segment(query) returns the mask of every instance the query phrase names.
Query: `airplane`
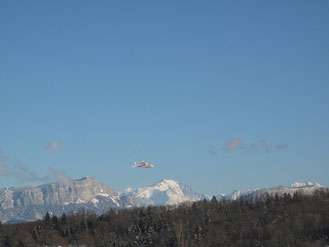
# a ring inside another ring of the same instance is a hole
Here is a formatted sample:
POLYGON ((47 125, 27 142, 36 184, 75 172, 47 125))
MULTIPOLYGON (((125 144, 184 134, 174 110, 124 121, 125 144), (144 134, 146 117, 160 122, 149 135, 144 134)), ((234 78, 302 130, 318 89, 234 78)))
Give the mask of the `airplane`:
POLYGON ((135 161, 131 167, 132 168, 152 168, 155 166, 151 164, 149 164, 149 163, 142 160, 140 162, 141 165, 137 165, 135 161))

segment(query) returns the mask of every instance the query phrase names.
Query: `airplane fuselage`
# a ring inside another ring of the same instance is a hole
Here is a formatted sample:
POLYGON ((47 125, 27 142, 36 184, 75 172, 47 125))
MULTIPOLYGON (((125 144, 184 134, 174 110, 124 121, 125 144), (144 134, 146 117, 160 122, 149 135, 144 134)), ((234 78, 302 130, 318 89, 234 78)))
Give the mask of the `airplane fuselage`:
POLYGON ((153 165, 152 165, 142 160, 140 162, 141 165, 137 165, 136 162, 133 163, 132 168, 152 168, 155 166, 153 165))

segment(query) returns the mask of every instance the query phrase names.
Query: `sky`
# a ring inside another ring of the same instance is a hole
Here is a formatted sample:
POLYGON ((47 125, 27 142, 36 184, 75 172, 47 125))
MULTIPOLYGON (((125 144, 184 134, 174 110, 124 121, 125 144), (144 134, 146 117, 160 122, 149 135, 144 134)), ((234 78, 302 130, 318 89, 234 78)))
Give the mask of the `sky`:
POLYGON ((329 1, 284 0, 274 1, 253 0, 249 1, 72 1, 4 1, 0 5, 0 188, 45 182, 68 177, 73 179, 90 176, 120 191, 128 187, 148 186, 164 178, 177 180, 190 186, 194 191, 211 194, 229 193, 236 189, 243 191, 298 182, 313 181, 329 187, 329 1), (131 169, 131 163, 144 159, 156 166, 152 169, 131 169))

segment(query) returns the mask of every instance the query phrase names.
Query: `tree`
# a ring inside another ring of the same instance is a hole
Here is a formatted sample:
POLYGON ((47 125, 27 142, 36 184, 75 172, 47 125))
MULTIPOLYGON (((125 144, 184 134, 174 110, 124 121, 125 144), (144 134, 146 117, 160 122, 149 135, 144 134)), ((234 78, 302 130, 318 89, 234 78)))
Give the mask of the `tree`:
POLYGON ((5 235, 3 242, 3 246, 6 247, 11 247, 12 246, 11 243, 10 237, 7 235, 5 235))
POLYGON ((50 216, 48 210, 44 218, 44 223, 47 225, 51 224, 50 223, 50 216))
POLYGON ((67 218, 65 213, 63 213, 63 215, 61 217, 61 223, 65 225, 67 224, 67 218))

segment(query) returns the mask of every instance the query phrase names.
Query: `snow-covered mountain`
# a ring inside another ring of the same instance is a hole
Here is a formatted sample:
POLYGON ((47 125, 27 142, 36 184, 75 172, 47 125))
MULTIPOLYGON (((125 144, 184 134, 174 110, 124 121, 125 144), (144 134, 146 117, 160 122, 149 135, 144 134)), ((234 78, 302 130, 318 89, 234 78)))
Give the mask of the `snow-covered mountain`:
POLYGON ((17 188, 7 188, 0 190, 0 221, 9 221, 11 222, 35 220, 41 218, 48 212, 51 214, 60 215, 64 213, 70 213, 82 209, 89 210, 99 214, 106 212, 111 208, 128 208, 152 205, 175 205, 187 201, 195 201, 205 199, 210 199, 208 195, 193 192, 190 187, 173 180, 163 180, 149 187, 133 189, 129 188, 123 192, 115 193, 113 189, 105 184, 99 183, 96 179, 89 177, 70 181, 69 183, 61 183, 55 182, 39 185, 33 185, 17 188))
POLYGON ((227 195, 226 194, 222 194, 215 196, 219 199, 223 199, 224 198, 230 200, 235 200, 241 197, 242 196, 251 200, 255 200, 257 198, 265 198, 266 195, 270 195, 273 196, 276 194, 280 196, 286 193, 287 194, 293 195, 295 192, 299 192, 305 194, 311 194, 315 191, 319 189, 324 189, 328 188, 323 186, 318 183, 307 182, 305 183, 296 182, 292 184, 291 183, 290 187, 281 186, 277 186, 268 188, 251 190, 247 190, 246 192, 235 191, 231 194, 227 195))
POLYGON ((137 188, 135 189, 129 188, 119 194, 122 195, 133 195, 139 199, 140 204, 144 206, 151 205, 176 205, 186 201, 196 201, 206 199, 210 199, 209 195, 193 192, 191 188, 188 186, 173 180, 164 179, 159 182, 151 186, 147 187, 137 188))
MULTIPOLYGON (((117 193, 110 187, 105 184, 99 183, 96 179, 89 177, 74 180, 64 183, 53 182, 40 185, 33 185, 17 188, 5 188, 0 190, 0 221, 7 221, 11 222, 36 220, 41 218, 48 212, 59 216, 65 213, 70 213, 82 209, 92 211, 98 214, 102 214, 112 208, 118 209, 152 205, 177 205, 181 203, 201 200, 206 199, 208 200, 212 198, 206 194, 196 193, 188 186, 173 180, 164 179, 152 186, 133 189, 129 188, 122 192, 117 193)), ((224 199, 235 200, 243 196, 252 200, 266 196, 267 194, 271 195, 288 193, 292 195, 296 192, 301 192, 305 194, 310 194, 319 189, 329 189, 317 183, 306 182, 308 183, 295 183, 288 187, 280 186, 263 189, 249 190, 245 192, 235 191, 230 195, 221 194, 216 197, 219 199, 224 199)))

